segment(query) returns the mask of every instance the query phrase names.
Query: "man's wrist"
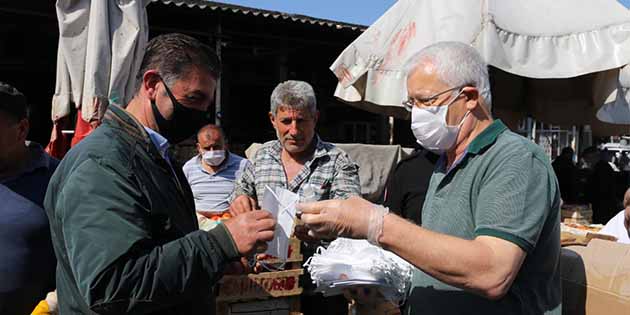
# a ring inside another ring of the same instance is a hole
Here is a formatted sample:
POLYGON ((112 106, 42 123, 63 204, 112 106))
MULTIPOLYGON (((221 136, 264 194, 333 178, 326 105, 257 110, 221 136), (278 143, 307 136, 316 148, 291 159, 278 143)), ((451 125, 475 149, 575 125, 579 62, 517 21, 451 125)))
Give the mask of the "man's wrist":
POLYGON ((367 238, 368 242, 376 246, 380 246, 379 238, 381 238, 383 231, 384 218, 389 212, 389 208, 379 205, 374 204, 370 215, 367 234, 367 238))

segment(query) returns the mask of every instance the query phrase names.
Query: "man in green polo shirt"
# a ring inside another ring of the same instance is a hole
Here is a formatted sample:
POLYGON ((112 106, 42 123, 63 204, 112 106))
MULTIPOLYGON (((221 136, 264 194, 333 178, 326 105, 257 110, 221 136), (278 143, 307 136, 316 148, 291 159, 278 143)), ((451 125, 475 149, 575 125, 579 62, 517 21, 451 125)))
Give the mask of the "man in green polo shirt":
POLYGON ((412 131, 422 146, 442 155, 432 176, 422 213, 422 228, 389 213, 386 209, 356 197, 345 200, 334 200, 300 205, 302 220, 313 235, 326 236, 331 234, 355 238, 366 238, 371 242, 396 253, 417 267, 408 299, 406 314, 561 314, 561 294, 559 274, 559 208, 560 196, 556 178, 548 158, 540 148, 530 141, 512 132, 499 120, 493 120, 487 66, 477 52, 465 43, 441 42, 425 48, 410 59, 407 69, 407 88, 409 100, 404 103, 412 112, 412 131))

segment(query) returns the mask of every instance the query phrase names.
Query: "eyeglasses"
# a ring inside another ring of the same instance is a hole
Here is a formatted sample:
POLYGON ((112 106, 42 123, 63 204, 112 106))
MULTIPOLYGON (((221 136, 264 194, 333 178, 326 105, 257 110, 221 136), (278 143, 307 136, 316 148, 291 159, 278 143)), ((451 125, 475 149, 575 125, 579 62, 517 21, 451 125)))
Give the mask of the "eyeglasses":
POLYGON ((461 89, 467 85, 462 85, 452 88, 448 89, 428 97, 424 98, 416 98, 410 97, 405 101, 402 104, 407 111, 411 112, 414 106, 426 107, 433 106, 435 101, 442 95, 449 92, 456 90, 461 89))

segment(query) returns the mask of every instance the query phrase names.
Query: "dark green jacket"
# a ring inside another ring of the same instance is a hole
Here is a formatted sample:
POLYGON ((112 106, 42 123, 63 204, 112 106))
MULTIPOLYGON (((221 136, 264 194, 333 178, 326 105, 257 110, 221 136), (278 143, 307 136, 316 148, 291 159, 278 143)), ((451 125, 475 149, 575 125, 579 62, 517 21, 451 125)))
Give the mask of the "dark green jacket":
POLYGON ((51 179, 44 204, 50 221, 53 244, 58 261, 56 280, 61 314, 213 314, 214 299, 211 293, 213 285, 219 280, 225 264, 240 257, 235 245, 227 230, 221 225, 209 232, 198 230, 192 194, 185 178, 178 167, 172 168, 160 155, 143 127, 122 108, 111 105, 103 120, 103 124, 67 154, 51 179))

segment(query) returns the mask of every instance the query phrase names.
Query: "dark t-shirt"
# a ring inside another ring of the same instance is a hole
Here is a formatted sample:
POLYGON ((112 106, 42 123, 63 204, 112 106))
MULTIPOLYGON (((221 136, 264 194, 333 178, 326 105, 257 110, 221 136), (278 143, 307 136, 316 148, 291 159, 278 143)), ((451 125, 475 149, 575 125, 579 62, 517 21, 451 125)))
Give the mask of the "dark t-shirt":
POLYGON ((430 179, 439 156, 421 148, 415 150, 410 156, 400 161, 396 167, 388 183, 384 205, 392 211, 402 217, 421 225, 421 210, 423 206, 430 179))
POLYGON ((49 180, 58 164, 57 160, 47 155, 40 146, 34 143, 29 143, 29 149, 32 161, 20 174, 7 178, 0 179, 0 249, 0 314, 29 314, 41 299, 45 298, 47 292, 54 290, 56 261, 52 245, 48 220, 42 205, 49 180))

